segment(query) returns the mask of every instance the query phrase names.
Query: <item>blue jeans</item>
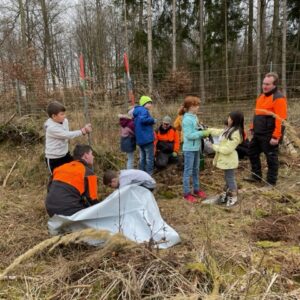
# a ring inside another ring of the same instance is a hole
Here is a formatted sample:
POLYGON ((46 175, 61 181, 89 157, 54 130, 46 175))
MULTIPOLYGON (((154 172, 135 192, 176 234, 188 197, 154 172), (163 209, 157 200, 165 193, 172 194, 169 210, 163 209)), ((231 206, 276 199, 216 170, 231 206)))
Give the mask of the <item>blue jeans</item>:
POLYGON ((227 188, 229 188, 229 190, 233 191, 237 190, 237 183, 236 185, 234 170, 236 169, 228 169, 224 170, 224 176, 227 188))
POLYGON ((127 169, 134 169, 134 152, 128 152, 127 155, 127 169))
POLYGON ((190 178, 192 175, 193 189, 195 191, 199 191, 199 151, 184 151, 184 166, 183 181, 183 185, 184 195, 186 195, 190 193, 190 178))
POLYGON ((139 145, 140 150, 140 154, 139 169, 144 171, 151 175, 153 174, 154 164, 154 143, 152 142, 144 145, 139 145))

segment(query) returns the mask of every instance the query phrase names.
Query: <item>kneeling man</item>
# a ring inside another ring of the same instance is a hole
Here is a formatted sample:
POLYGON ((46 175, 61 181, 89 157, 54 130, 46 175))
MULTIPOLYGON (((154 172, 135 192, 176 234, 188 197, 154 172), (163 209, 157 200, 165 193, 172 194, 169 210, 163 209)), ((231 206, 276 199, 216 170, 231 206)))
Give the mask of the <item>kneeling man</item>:
POLYGON ((73 154, 74 161, 65 164, 55 169, 53 173, 53 179, 50 185, 46 200, 46 210, 51 218, 54 214, 69 216, 85 208, 98 203, 97 196, 97 176, 93 173, 92 168, 94 158, 91 147, 88 145, 76 145, 73 154))

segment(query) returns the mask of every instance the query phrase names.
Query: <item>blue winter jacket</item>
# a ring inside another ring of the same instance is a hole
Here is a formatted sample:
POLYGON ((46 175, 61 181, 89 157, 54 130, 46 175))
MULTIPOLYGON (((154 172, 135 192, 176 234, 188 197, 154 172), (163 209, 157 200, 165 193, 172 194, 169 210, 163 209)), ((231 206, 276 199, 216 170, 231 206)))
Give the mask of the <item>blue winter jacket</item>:
POLYGON ((134 109, 133 113, 135 129, 136 143, 141 146, 150 143, 154 141, 154 135, 153 124, 155 124, 155 120, 150 114, 148 110, 143 106, 136 106, 134 109))
POLYGON ((205 131, 199 131, 199 124, 198 119, 196 115, 191 113, 185 113, 183 117, 182 124, 183 135, 184 139, 183 146, 183 151, 198 151, 200 150, 201 142, 201 138, 206 136, 205 131))

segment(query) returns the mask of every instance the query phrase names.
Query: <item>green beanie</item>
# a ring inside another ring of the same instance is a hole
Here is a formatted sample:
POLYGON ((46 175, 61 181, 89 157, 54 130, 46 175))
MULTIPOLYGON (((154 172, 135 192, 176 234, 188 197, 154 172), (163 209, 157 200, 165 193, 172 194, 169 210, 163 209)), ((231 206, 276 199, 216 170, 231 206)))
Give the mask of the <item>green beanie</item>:
POLYGON ((143 97, 142 95, 139 101, 139 103, 142 107, 143 106, 147 103, 150 102, 152 102, 152 99, 148 96, 143 95, 143 97))

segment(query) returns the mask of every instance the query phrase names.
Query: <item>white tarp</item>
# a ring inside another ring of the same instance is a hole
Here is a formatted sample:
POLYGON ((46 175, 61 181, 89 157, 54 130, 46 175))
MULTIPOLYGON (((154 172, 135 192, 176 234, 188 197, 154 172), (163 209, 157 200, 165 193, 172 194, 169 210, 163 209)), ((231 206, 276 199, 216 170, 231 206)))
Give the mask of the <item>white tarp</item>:
POLYGON ((152 238, 157 243, 159 248, 168 248, 180 242, 180 238, 177 232, 163 220, 153 194, 148 190, 143 187, 136 185, 128 185, 114 192, 100 203, 82 210, 76 213, 71 216, 55 215, 48 221, 48 226, 50 234, 54 235, 66 232, 72 232, 88 228, 107 230, 112 233, 116 233, 120 232, 129 239, 138 243, 147 242, 152 238))

